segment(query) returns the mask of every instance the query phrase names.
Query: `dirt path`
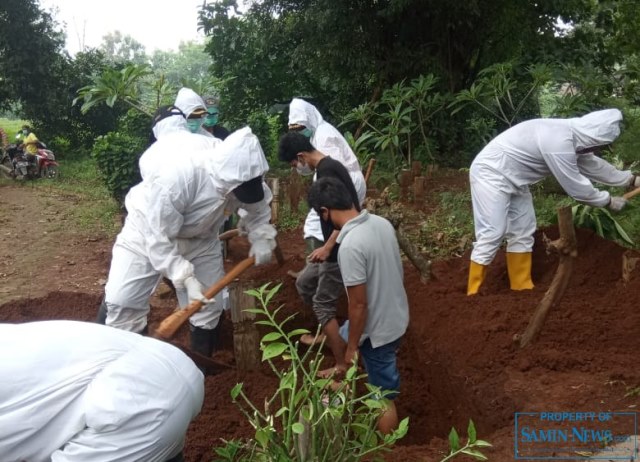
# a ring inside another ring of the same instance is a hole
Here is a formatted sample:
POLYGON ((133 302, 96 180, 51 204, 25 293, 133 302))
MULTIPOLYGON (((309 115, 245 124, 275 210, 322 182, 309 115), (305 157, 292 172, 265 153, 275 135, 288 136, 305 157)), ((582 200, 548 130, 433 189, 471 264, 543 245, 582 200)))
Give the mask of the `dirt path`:
POLYGON ((71 211, 77 204, 78 200, 72 196, 43 194, 42 190, 32 188, 27 185, 10 184, 0 186, 0 289, 0 305, 13 300, 39 297, 56 290, 101 294, 107 274, 111 248, 111 241, 76 230, 71 220, 71 211))

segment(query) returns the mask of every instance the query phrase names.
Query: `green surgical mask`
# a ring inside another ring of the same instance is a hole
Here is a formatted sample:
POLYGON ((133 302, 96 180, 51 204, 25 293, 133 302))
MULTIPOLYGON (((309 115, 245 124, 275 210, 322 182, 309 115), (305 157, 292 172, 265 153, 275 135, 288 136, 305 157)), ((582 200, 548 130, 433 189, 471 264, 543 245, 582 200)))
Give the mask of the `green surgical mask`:
POLYGON ((305 128, 299 132, 304 136, 308 138, 311 138, 313 134, 312 130, 308 128, 305 128))
POLYGON ((205 126, 210 127, 216 126, 218 122, 218 118, 219 114, 217 113, 210 114, 205 117, 204 124, 205 126))
POLYGON ((187 119, 187 124, 189 128, 189 129, 192 133, 196 133, 200 129, 203 124, 204 120, 203 118, 199 118, 197 119, 187 119))

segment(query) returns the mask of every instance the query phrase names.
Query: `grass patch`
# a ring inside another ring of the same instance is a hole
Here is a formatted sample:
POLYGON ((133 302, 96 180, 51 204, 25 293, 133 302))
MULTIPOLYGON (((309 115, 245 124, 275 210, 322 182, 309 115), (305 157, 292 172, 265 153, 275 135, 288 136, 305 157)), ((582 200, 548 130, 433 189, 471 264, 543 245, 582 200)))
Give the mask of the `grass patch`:
POLYGON ((28 124, 27 121, 16 119, 15 120, 4 118, 0 118, 0 128, 4 129, 8 136, 9 143, 15 142, 15 137, 17 133, 21 129, 23 125, 28 124))
POLYGON ((420 244, 430 257, 437 259, 460 255, 472 245, 474 233, 470 191, 461 192, 446 192, 440 193, 440 204, 433 212, 427 215, 421 225, 419 235, 420 244))
POLYGON ((70 212, 73 222, 80 230, 102 236, 113 237, 118 233, 121 227, 119 218, 120 208, 118 204, 111 196, 98 175, 95 161, 89 157, 81 157, 67 160, 60 165, 60 177, 53 180, 43 180, 29 181, 27 184, 34 188, 48 192, 52 194, 58 194, 75 197, 77 204, 70 212))
POLYGON ((277 225, 277 229, 281 231, 290 230, 294 229, 304 222, 309 210, 308 204, 305 200, 301 200, 298 205, 298 210, 293 210, 290 205, 289 201, 281 202, 277 225))

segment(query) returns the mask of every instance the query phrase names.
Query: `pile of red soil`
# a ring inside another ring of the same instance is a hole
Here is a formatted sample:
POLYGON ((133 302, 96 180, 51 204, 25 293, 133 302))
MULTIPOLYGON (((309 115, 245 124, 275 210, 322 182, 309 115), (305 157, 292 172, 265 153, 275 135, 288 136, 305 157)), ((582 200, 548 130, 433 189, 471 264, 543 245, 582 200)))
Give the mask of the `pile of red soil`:
MULTIPOLYGON (((630 411, 638 404, 638 397, 624 397, 628 387, 640 385, 638 354, 640 350, 640 269, 624 284, 621 277, 624 249, 585 230, 578 230, 578 254, 569 286, 560 303, 552 309, 537 342, 523 350, 513 343, 514 334, 523 332, 534 310, 548 288, 557 266, 558 257, 546 255, 539 232, 536 236, 533 277, 536 287, 533 291, 514 292, 509 290, 504 255, 500 253, 488 271, 487 280, 478 296, 465 296, 468 265, 468 257, 433 263, 433 279, 423 285, 417 272, 409 263, 405 263, 405 286, 409 296, 411 315, 410 327, 402 344, 399 358, 402 380, 401 394, 397 402, 401 417, 410 416, 409 434, 387 459, 401 461, 436 460, 447 448, 445 440, 452 425, 464 434, 469 417, 475 421, 479 437, 493 443, 495 448, 484 451, 493 461, 513 460, 513 424, 515 412, 538 411, 630 411)), ((212 446, 220 444, 220 438, 252 437, 253 431, 231 400, 229 390, 240 380, 249 396, 258 404, 275 389, 275 378, 266 369, 238 376, 235 370, 227 370, 206 379, 205 404, 200 416, 191 424, 184 453, 188 462, 213 460, 212 446)), ((0 307, 0 322, 19 322, 41 319, 66 319, 93 320, 100 301, 98 297, 74 293, 54 293, 42 299, 24 300, 0 307)), ((287 262, 282 268, 273 265, 251 269, 241 277, 258 285, 270 281, 283 283, 274 304, 285 304, 285 314, 300 311, 301 305, 288 270, 300 270, 304 263, 300 231, 280 234, 280 239, 287 262)), ((229 267, 246 256, 247 246, 241 238, 231 242, 229 267)), ((154 300, 152 327, 171 311, 173 303, 154 300)), ((227 334, 223 351, 217 354, 219 360, 233 363, 231 336, 227 334)), ((313 317, 305 310, 294 324, 313 327, 313 317)), ((557 229, 547 229, 548 238, 557 238, 557 229)), ((186 332, 183 327, 178 342, 186 342, 186 332)), ((228 332, 232 329, 228 321, 224 321, 228 332)))

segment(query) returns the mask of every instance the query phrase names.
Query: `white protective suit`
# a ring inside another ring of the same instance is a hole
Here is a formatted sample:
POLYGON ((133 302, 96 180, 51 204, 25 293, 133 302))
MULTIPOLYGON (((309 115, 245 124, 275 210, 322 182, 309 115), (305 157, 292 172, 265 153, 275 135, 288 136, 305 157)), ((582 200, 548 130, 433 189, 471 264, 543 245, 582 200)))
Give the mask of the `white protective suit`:
MULTIPOLYGON (((366 194, 366 184, 357 158, 346 140, 337 129, 325 121, 316 107, 302 99, 293 98, 290 104, 288 125, 296 124, 303 125, 312 131, 311 144, 320 152, 342 163, 349 173, 355 187, 361 205, 363 204, 366 194)), ((318 214, 314 210, 310 210, 306 218, 303 230, 305 240, 311 237, 324 241, 318 214)))
MULTIPOLYGON (((162 276, 168 277, 175 285, 180 307, 189 305, 184 281, 192 275, 206 288, 223 277, 224 272, 218 232, 227 214, 233 213, 241 206, 247 213, 244 219, 251 240, 253 231, 269 228, 271 192, 263 181, 264 199, 254 204, 242 204, 231 191, 239 185, 268 171, 268 165, 257 138, 248 127, 232 133, 225 141, 190 133, 182 116, 172 116, 158 122, 153 130, 158 140, 141 157, 140 164, 143 181, 129 191, 125 201, 128 212, 125 224, 114 245, 111 267, 105 291, 105 301, 107 308, 106 325, 140 333, 145 328, 149 309, 149 300, 162 276)), ((212 330, 217 326, 224 304, 223 297, 219 297, 189 318, 193 326, 212 330)), ((254 235, 252 243, 263 237, 254 235)))
POLYGON ((611 186, 628 186, 634 177, 630 171, 620 171, 591 152, 577 153, 588 149, 610 144, 619 136, 622 113, 615 108, 590 113, 580 118, 562 119, 534 119, 517 124, 494 138, 475 158, 470 169, 470 180, 476 239, 471 256, 472 261, 481 265, 487 265, 494 259, 504 237, 507 241, 507 252, 524 253, 532 251, 536 226, 535 212, 529 186, 550 175, 554 176, 566 192, 578 202, 597 207, 607 206, 611 194, 594 188, 591 181, 611 186))
MULTIPOLYGON (((206 109, 206 105, 203 98, 191 89, 183 87, 178 92, 174 105, 180 109, 185 115, 187 117, 198 108, 206 109)), ((213 135, 201 126, 199 130, 195 133, 212 138, 216 138, 213 135)))
POLYGON ((188 425, 201 410, 204 394, 204 376, 185 354, 170 344, 146 337, 97 324, 72 321, 42 321, 23 324, 0 324, 0 461, 5 462, 128 462, 132 461, 161 462, 176 456, 182 449, 188 425))

